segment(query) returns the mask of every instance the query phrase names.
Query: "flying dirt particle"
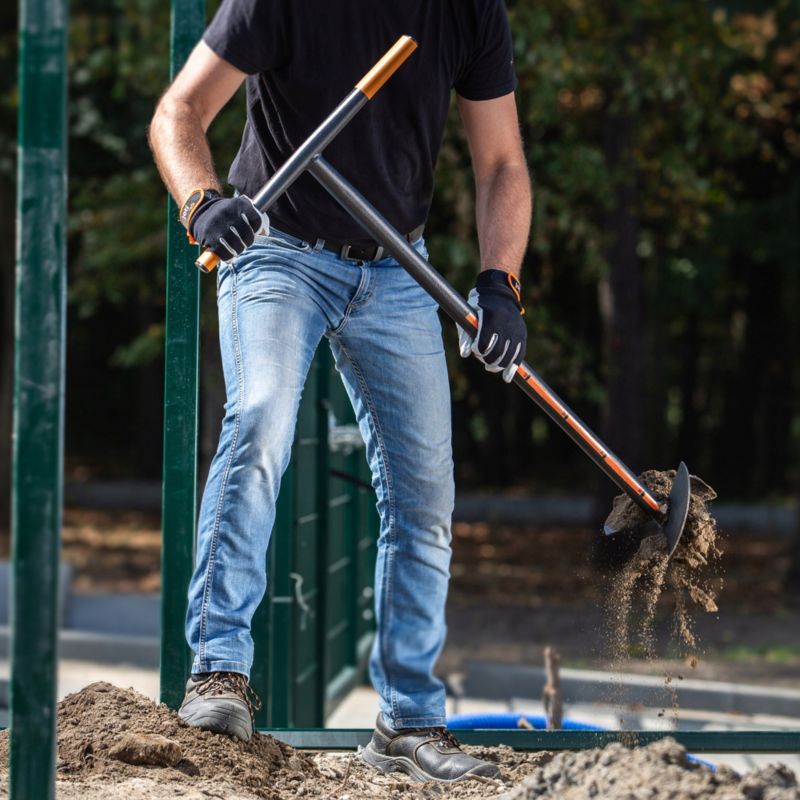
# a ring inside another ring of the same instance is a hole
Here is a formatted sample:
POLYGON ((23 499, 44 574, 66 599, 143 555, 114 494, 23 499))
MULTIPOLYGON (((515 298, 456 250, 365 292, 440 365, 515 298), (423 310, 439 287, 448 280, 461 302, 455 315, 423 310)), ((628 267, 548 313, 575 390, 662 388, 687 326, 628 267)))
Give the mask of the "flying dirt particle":
MULTIPOLYGON (((708 503, 716 497, 716 492, 700 478, 690 476, 691 495, 689 511, 683 535, 673 556, 667 558, 665 537, 660 533, 643 538, 637 552, 616 578, 608 606, 612 626, 611 643, 612 657, 619 661, 627 655, 630 644, 630 616, 636 600, 642 595, 644 608, 639 634, 647 658, 654 657, 653 625, 657 604, 666 587, 674 597, 673 635, 687 647, 695 647, 697 643, 693 627, 693 613, 696 608, 711 613, 718 611, 715 586, 707 568, 719 559, 721 552, 716 524, 707 507, 708 503)), ((614 499, 612 511, 604 524, 616 530, 644 531, 651 522, 647 514, 626 495, 619 495, 614 499)), ((648 470, 639 477, 656 499, 663 502, 668 499, 676 471, 648 470)))

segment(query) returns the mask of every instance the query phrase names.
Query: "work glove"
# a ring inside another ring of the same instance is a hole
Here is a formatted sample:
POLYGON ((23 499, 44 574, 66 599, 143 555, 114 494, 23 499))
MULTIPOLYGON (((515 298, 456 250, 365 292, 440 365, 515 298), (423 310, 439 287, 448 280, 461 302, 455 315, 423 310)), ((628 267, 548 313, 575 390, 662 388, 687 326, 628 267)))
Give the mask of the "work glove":
POLYGON ((241 253, 254 242, 255 236, 259 231, 269 232, 269 224, 268 217, 257 209, 249 197, 241 195, 231 198, 223 198, 218 191, 210 189, 198 189, 191 194, 182 207, 180 215, 181 222, 187 230, 190 241, 210 250, 222 260, 228 261, 241 253))
POLYGON ((526 350, 527 334, 520 294, 520 282, 514 274, 498 269, 482 270, 468 297, 468 303, 472 306, 478 320, 478 331, 474 338, 458 325, 460 355, 465 358, 472 354, 478 358, 489 372, 502 372, 502 379, 508 383, 512 381, 518 364, 524 360, 526 350))

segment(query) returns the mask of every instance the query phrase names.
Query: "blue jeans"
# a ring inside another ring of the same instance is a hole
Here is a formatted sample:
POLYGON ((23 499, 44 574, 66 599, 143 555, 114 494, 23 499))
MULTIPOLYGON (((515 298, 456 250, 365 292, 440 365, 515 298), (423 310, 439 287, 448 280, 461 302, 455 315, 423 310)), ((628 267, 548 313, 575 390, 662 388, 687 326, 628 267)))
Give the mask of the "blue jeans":
MULTIPOLYGON (((444 689, 432 672, 445 639, 445 605, 449 575, 453 490, 449 384, 436 304, 392 257, 365 263, 348 261, 275 230, 269 237, 257 236, 255 244, 232 262, 220 265, 217 277, 220 340, 227 398, 218 449, 211 465, 199 515, 196 566, 190 585, 186 635, 195 656, 192 672, 235 671, 249 675, 253 657, 250 621, 266 590, 266 555, 281 478, 289 462, 300 397, 315 352, 323 336, 327 338, 365 440, 381 520, 375 580, 377 633, 369 668, 386 720, 399 728, 445 724, 444 689)), ((413 246, 427 257, 422 239, 413 246)))

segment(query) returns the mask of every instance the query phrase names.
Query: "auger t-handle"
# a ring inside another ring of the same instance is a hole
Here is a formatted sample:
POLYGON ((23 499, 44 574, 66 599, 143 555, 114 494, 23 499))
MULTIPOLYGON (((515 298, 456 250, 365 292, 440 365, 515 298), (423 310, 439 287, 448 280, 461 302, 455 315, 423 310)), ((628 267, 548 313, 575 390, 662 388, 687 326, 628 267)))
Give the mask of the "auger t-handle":
MULTIPOLYGON (((403 35, 369 71, 331 114, 319 126, 288 160, 278 169, 270 179, 252 199, 256 207, 262 211, 267 211, 277 199, 288 189, 307 167, 313 157, 319 154, 330 143, 355 115, 379 90, 397 70, 417 47, 417 43, 411 36, 403 35)), ((221 259, 207 248, 194 263, 203 273, 211 272, 221 259)))

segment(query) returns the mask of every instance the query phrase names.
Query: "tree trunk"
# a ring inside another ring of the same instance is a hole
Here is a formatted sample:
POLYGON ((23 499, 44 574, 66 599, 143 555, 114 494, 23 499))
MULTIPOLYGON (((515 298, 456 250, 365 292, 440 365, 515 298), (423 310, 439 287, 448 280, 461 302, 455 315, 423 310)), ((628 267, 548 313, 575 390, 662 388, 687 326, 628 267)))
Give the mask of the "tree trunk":
POLYGON ((714 449, 714 460, 710 474, 714 474, 720 496, 740 498, 758 496, 763 487, 764 464, 760 454, 764 420, 764 396, 770 351, 780 345, 773 340, 773 321, 769 318, 779 313, 776 307, 780 300, 773 285, 777 278, 769 264, 755 264, 748 253, 738 253, 732 261, 733 277, 743 277, 746 289, 745 300, 740 307, 733 305, 731 315, 738 312, 744 319, 744 334, 737 364, 728 373, 725 383, 724 403, 722 419, 714 449))
POLYGON ((787 573, 784 579, 783 586, 784 590, 795 599, 800 599, 800 491, 796 494, 797 502, 797 514, 794 535, 790 551, 790 565, 787 573))
POLYGON ((678 432, 678 441, 677 448, 680 459, 686 462, 688 466, 696 468, 698 450, 699 416, 697 406, 698 358, 701 348, 697 313, 688 313, 686 320, 686 329, 680 345, 682 366, 680 382, 681 396, 681 420, 678 432))
MULTIPOLYGON (((598 286, 598 300, 604 340, 607 400, 601 418, 601 436, 611 449, 636 473, 641 469, 643 442, 643 362, 642 279, 637 247, 639 235, 639 223, 636 212, 638 197, 635 170, 631 156, 634 122, 630 117, 612 117, 607 121, 605 151, 610 171, 617 181, 614 206, 606 216, 605 227, 611 238, 608 254, 609 270, 598 286)), ((596 564, 608 565, 628 556, 635 543, 622 534, 596 539, 596 564)), ((611 509, 612 497, 620 492, 604 475, 597 485, 594 501, 594 515, 599 525, 611 509)))

